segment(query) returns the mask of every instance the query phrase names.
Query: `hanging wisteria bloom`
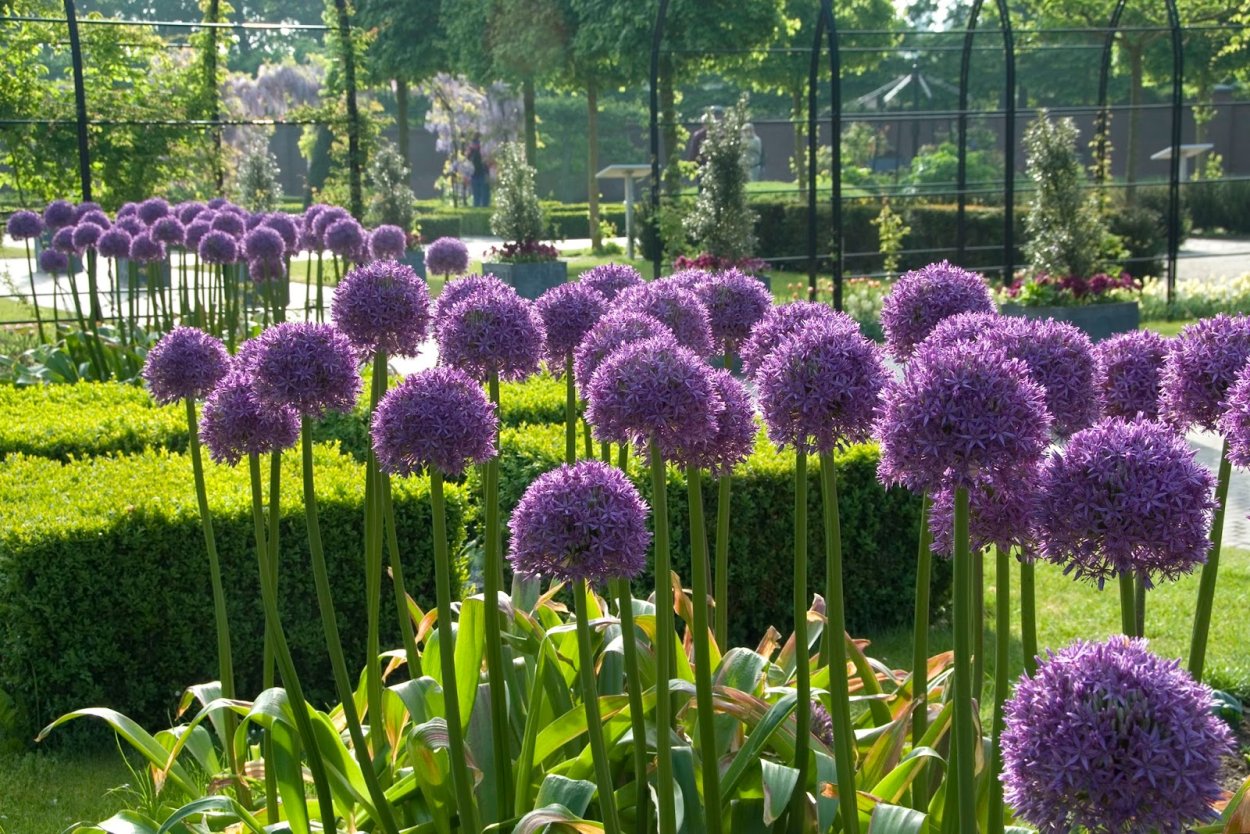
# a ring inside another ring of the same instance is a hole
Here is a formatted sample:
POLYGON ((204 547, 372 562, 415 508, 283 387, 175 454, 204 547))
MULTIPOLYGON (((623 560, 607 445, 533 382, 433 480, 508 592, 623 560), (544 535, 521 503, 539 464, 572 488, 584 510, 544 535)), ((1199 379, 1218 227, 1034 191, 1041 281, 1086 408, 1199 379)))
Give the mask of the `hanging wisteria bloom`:
POLYGON ((97 243, 97 250, 101 257, 113 259, 121 259, 128 258, 132 243, 132 236, 124 229, 116 227, 106 230, 97 243))
POLYGON ((149 226, 155 225, 156 221, 169 215, 170 207, 167 201, 159 197, 152 197, 139 204, 137 208, 137 215, 142 222, 149 226))
POLYGON ((487 398, 481 386, 463 373, 453 368, 438 367, 413 374, 385 395, 375 412, 372 424, 373 447, 381 469, 392 474, 409 475, 432 468, 450 476, 457 476, 463 473, 467 465, 484 463, 496 455, 495 439, 498 432, 498 420, 494 406, 487 398))
MULTIPOLYGON (((1036 551, 1033 521, 1039 499, 1040 470, 1037 464, 1012 472, 1009 477, 995 480, 982 480, 969 488, 969 528, 970 550, 975 553, 992 545, 1005 550, 1018 547, 1021 559, 1031 561, 1036 551)), ((949 557, 953 552, 954 490, 947 488, 932 494, 929 515, 929 527, 932 538, 932 552, 949 557)))
POLYGON ((1095 387, 1102 416, 1130 419, 1139 416, 1153 420, 1158 418, 1162 373, 1169 341, 1151 330, 1136 330, 1113 336, 1094 345, 1095 371, 1095 387))
POLYGON ((664 460, 684 465, 690 463, 702 444, 710 439, 717 431, 717 418, 725 406, 711 378, 711 368, 693 352, 681 346, 670 335, 626 344, 608 355, 595 371, 585 394, 588 403, 587 418, 600 442, 632 443, 640 454, 646 454, 648 442, 653 440, 664 460))
POLYGON ((66 200, 54 200, 46 206, 43 215, 43 222, 47 228, 54 231, 63 227, 74 224, 74 206, 66 200))
POLYGON ((754 451, 758 430, 755 407, 749 391, 729 371, 713 367, 708 373, 716 394, 723 403, 723 409, 717 414, 715 431, 704 440, 689 442, 686 454, 686 463, 707 470, 716 478, 727 476, 754 451))
POLYGON ((425 263, 427 271, 432 274, 448 276, 464 274, 468 270, 469 260, 469 253, 464 243, 455 237, 440 237, 425 248, 425 263))
POLYGON ((369 234, 369 249, 373 258, 381 260, 385 259, 396 260, 403 258, 407 248, 407 235, 400 227, 393 225, 380 225, 369 234))
POLYGON ((356 221, 349 217, 336 221, 327 228, 324 237, 326 248, 334 254, 342 258, 353 260, 359 258, 365 247, 364 228, 356 221))
POLYGON ((838 323, 852 332, 860 332, 856 321, 845 313, 835 311, 827 305, 806 301, 797 301, 770 308, 764 316, 753 328, 750 337, 739 347, 744 373, 753 379, 763 363, 773 352, 779 343, 790 336, 802 325, 812 320, 825 320, 838 323))
POLYGON ((612 301, 622 291, 630 287, 642 284, 644 280, 638 270, 631 266, 624 264, 610 263, 594 267, 582 273, 578 279, 578 283, 584 284, 600 292, 608 301, 612 301))
POLYGON ((69 266, 69 257, 64 253, 55 249, 48 248, 41 251, 38 260, 40 270, 49 273, 67 273, 69 266))
POLYGON ((280 212, 276 212, 267 215, 262 225, 279 233, 283 241, 285 252, 289 254, 295 253, 299 247, 300 231, 296 218, 288 214, 280 212))
POLYGON ((200 437, 214 461, 234 466, 245 456, 279 451, 294 446, 298 439, 300 426, 298 412, 288 407, 275 407, 262 401, 257 397, 251 376, 244 372, 234 371, 227 374, 210 393, 205 401, 200 420, 200 437))
POLYGON ((224 233, 237 240, 241 238, 246 231, 245 223, 240 215, 234 213, 222 211, 215 214, 210 221, 211 230, 224 233))
POLYGON ((285 322, 269 328, 251 342, 253 346, 243 355, 245 368, 252 373, 257 394, 264 401, 279 407, 289 406, 305 417, 319 417, 327 410, 345 412, 353 409, 362 384, 357 368, 355 351, 347 337, 335 327, 323 324, 285 322))
POLYGON ((544 323, 546 333, 545 348, 545 361, 549 370, 558 377, 563 374, 567 358, 582 341, 590 330, 607 310, 607 301, 597 290, 580 283, 565 283, 547 290, 535 301, 535 306, 544 323))
POLYGON ((153 238, 167 245, 180 246, 185 242, 185 227, 176 216, 169 215, 159 219, 151 225, 151 231, 153 238))
POLYGON ((55 249, 67 255, 74 255, 81 253, 74 245, 73 239, 75 228, 74 226, 64 226, 57 229, 53 234, 51 240, 51 248, 55 249))
POLYGON ((627 310, 609 313, 598 320, 576 348, 574 354, 574 375, 577 388, 584 398, 594 372, 606 357, 621 346, 633 342, 663 336, 672 337, 672 332, 663 323, 648 314, 627 310))
POLYGON ((713 351, 712 336, 707 308, 692 291, 674 283, 664 282, 653 282, 622 291, 614 301, 619 307, 633 309, 655 317, 669 328, 680 344, 701 357, 708 357, 713 351))
POLYGON ((961 312, 994 312, 994 305, 988 285, 980 275, 953 265, 945 260, 906 273, 899 278, 883 302, 880 318, 889 352, 899 362, 907 362, 915 349, 941 320, 961 312))
POLYGON ((1044 660, 1033 678, 1022 677, 1006 707, 1006 728, 1002 736, 1003 780, 1007 800, 1020 816, 1046 834, 1065 834, 1077 830, 1098 834, 1129 834, 1137 831, 1182 834, 1194 823, 1214 819, 1212 804, 1222 796, 1219 779, 1222 762, 1234 750, 1229 730, 1212 711, 1212 691, 1181 670, 1177 661, 1161 659, 1149 651, 1145 640, 1116 637, 1101 643, 1077 641, 1044 660))
POLYGON ((95 247, 104 232, 103 228, 93 223, 83 222, 73 227, 72 242, 75 250, 82 251, 95 247))
POLYGON ((200 241, 198 247, 198 255, 201 261, 212 264, 231 264, 237 262, 239 258, 239 247, 235 237, 226 232, 219 230, 210 230, 200 241))
POLYGON ((379 260, 349 271, 336 288, 332 299, 331 316, 335 324, 347 337, 362 356, 371 356, 380 350, 391 355, 411 356, 418 353, 427 336, 430 320, 430 305, 427 287, 411 267, 389 260, 379 260))
POLYGON ((255 260, 281 262, 286 253, 285 243, 277 230, 263 226, 258 226, 247 232, 243 239, 243 256, 250 261, 255 260))
POLYGON ((229 355, 221 341, 197 328, 189 327, 176 327, 165 335, 148 351, 143 370, 143 376, 155 400, 162 404, 169 404, 184 399, 195 399, 207 395, 229 371, 229 355))
POLYGON ((648 510, 638 492, 622 471, 598 461, 588 460, 543 473, 529 485, 510 517, 511 542, 509 557, 514 573, 525 578, 543 578, 566 582, 587 581, 594 584, 636 577, 645 567, 650 535, 647 529, 648 510))
POLYGON ((1072 436, 1065 450, 1055 451, 1042 469, 1037 520, 1042 555, 1078 578, 1090 578, 1099 584, 1119 573, 1136 572, 1149 586, 1159 579, 1173 580, 1205 562, 1209 549, 1215 479, 1211 472, 1194 461, 1194 453, 1181 437, 1162 424, 1150 421, 1108 418, 1072 436))
POLYGON ((800 448, 809 453, 831 452, 839 443, 858 442, 869 438, 875 409, 882 389, 889 377, 877 347, 857 331, 853 332, 835 322, 816 321, 807 324, 781 343, 760 368, 755 378, 763 417, 770 438, 779 445, 800 448))
POLYGON ((1187 326, 1170 342, 1164 365, 1160 410, 1161 417, 1176 429, 1183 430, 1196 426, 1209 431, 1215 430, 1218 417, 1224 408, 1227 391, 1250 358, 1250 317, 1219 314, 1187 326))
POLYGON ((6 230, 9 236, 16 240, 25 240, 38 237, 42 234, 44 227, 43 221, 36 213, 26 210, 19 210, 10 215, 6 224, 6 230))
POLYGON ((694 290, 707 309, 713 340, 727 350, 745 341, 751 334, 752 330, 773 306, 771 295, 760 280, 735 269, 710 274, 694 286, 694 290))
POLYGON ((537 371, 543 355, 545 334, 542 319, 532 303, 519 297, 509 286, 506 290, 486 289, 471 293, 449 308, 439 307, 435 331, 441 361, 483 381, 494 375, 504 380, 520 380, 537 371))
POLYGON ((879 476, 884 483, 902 483, 914 491, 935 492, 945 487, 973 487, 985 478, 1005 477, 1037 462, 1048 443, 1051 418, 1045 407, 1045 391, 1031 379, 1023 361, 1009 358, 1000 348, 980 342, 935 349, 923 345, 913 356, 901 380, 889 382, 884 388, 874 431, 881 444, 879 476))

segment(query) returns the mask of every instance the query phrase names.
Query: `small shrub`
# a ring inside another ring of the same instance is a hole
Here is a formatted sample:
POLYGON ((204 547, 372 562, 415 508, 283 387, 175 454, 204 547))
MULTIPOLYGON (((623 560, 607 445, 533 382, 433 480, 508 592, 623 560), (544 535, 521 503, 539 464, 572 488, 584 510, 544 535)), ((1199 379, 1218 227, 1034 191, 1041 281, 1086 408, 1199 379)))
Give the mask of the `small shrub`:
POLYGON ((534 185, 535 169, 527 163, 523 144, 512 142, 501 146, 497 155, 498 179, 494 195, 495 210, 490 219, 491 232, 509 242, 515 243, 536 240, 542 236, 544 227, 543 216, 534 185))
POLYGON ((415 196, 408 183, 409 171, 396 147, 391 142, 381 142, 374 152, 367 168, 367 179, 370 196, 366 212, 367 222, 371 225, 391 224, 409 232, 413 226, 415 196))
POLYGON ((702 146, 703 159, 699 171, 700 190, 693 210, 685 219, 685 230, 698 249, 722 259, 737 262, 752 257, 755 247, 754 216, 748 204, 746 184, 749 176, 743 165, 743 126, 749 122, 744 97, 719 120, 708 118, 706 122, 707 136, 702 146))
POLYGON ((276 157, 269 151, 267 139, 262 137, 254 140, 244 151, 238 167, 236 190, 240 205, 254 212, 269 212, 275 210, 282 197, 280 178, 281 173, 276 157))

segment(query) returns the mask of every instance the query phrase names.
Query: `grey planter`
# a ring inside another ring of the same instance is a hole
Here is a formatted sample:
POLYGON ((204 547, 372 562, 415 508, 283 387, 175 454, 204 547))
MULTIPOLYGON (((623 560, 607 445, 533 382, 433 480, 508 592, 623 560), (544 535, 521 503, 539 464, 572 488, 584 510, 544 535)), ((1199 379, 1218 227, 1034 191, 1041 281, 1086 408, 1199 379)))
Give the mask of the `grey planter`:
POLYGON ((1027 307, 1009 303, 1002 305, 1000 312, 1007 315, 1036 319, 1052 318, 1057 321, 1067 322, 1082 330, 1095 342, 1116 334, 1136 330, 1140 323, 1140 311, 1138 301, 1127 301, 1073 306, 1061 306, 1027 307))
POLYGON ((545 262, 525 263, 482 263, 482 274, 492 274, 514 287, 518 294, 524 298, 535 299, 551 288, 567 282, 568 274, 568 264, 563 261, 558 260, 545 262))
POLYGON ((427 279, 427 274, 424 259, 424 251, 419 249, 414 251, 410 250, 398 261, 413 269, 418 276, 424 280, 427 279))

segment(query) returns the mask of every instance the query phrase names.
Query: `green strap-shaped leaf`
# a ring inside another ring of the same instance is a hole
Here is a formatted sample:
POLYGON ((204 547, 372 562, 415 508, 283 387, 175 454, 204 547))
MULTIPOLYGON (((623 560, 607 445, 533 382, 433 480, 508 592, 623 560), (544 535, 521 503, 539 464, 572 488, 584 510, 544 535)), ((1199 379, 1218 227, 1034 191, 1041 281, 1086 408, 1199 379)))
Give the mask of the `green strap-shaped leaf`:
MULTIPOLYGON (((36 739, 41 742, 53 729, 74 719, 82 717, 96 717, 106 722, 110 726, 151 764, 158 770, 164 769, 167 763, 168 751, 145 730, 130 718, 115 710, 99 707, 76 710, 61 716, 42 730, 36 739)), ((194 796, 198 791, 181 765, 175 761, 168 771, 168 776, 181 789, 194 796)))
POLYGON ((731 801, 736 787, 753 763, 760 759, 772 736, 794 710, 798 697, 793 694, 787 694, 777 701, 768 711, 764 718, 751 729, 745 742, 733 759, 723 777, 721 786, 723 803, 731 801))
MULTIPOLYGON (((295 834, 309 834, 311 829, 301 757, 301 747, 297 732, 288 723, 279 721, 272 724, 269 731, 272 742, 272 761, 266 761, 266 767, 273 770, 285 817, 295 834)), ((323 828, 332 828, 332 821, 323 821, 323 828)))
POLYGON ((485 611, 483 599, 471 598, 462 601, 456 637, 455 656, 456 680, 463 732, 467 732, 478 687, 484 650, 485 611))
MULTIPOLYGON (((179 809, 166 820, 157 833, 162 834, 172 831, 184 820, 194 816, 210 815, 216 818, 216 823, 235 820, 241 823, 254 834, 264 834, 264 826, 233 797, 221 795, 199 798, 179 809)), ((220 824, 209 824, 213 830, 220 828, 220 824)))
POLYGON ((576 816, 581 816, 585 813, 596 790, 596 785, 591 781, 570 779, 557 775, 548 775, 540 786, 535 803, 541 807, 557 804, 563 806, 576 816))
POLYGON ((695 758, 691 746, 672 746, 672 759, 674 779, 679 789, 676 793, 679 797, 677 819, 677 831, 686 834, 703 834, 706 830, 702 802, 697 788, 695 758))
POLYGON ((868 834, 928 834, 930 828, 927 815, 916 810, 895 805, 887 804, 879 804, 872 813, 868 830, 868 834))
POLYGON ((135 811, 124 810, 86 830, 106 832, 104 834, 157 834, 158 827, 155 822, 135 811))
POLYGON ((795 768, 765 759, 760 759, 764 796, 763 821, 769 826, 780 818, 788 806, 798 783, 799 771, 795 768))
POLYGON ((934 749, 925 747, 917 747, 910 751, 896 767, 872 788, 865 788, 885 802, 900 802, 907 788, 922 771, 926 764, 944 765, 945 761, 934 749))
POLYGON ((587 821, 579 818, 568 809, 558 804, 554 804, 530 812, 521 818, 513 830, 513 834, 540 834, 540 832, 571 831, 577 834, 593 834, 604 831, 601 823, 587 821))

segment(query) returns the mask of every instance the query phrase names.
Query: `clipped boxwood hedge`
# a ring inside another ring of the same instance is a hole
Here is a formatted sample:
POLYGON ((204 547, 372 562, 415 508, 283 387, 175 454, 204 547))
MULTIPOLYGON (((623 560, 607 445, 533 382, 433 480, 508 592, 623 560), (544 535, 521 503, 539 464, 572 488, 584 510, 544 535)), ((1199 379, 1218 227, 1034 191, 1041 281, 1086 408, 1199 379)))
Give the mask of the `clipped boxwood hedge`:
MULTIPOLYGON (((494 208, 453 207, 434 201, 418 201, 416 205, 418 222, 423 238, 429 242, 444 236, 461 237, 491 236, 490 221, 494 208)), ((546 235, 554 239, 591 238, 588 203, 564 203, 552 201, 541 201, 546 224, 546 235)), ((625 211, 623 205, 613 202, 600 204, 599 214, 601 222, 608 222, 615 226, 618 234, 623 234, 625 227, 625 211)))
MULTIPOLYGON (((63 464, 49 459, 16 455, 0 471, 0 642, 0 687, 18 703, 17 737, 25 740, 61 713, 84 706, 111 706, 149 727, 167 727, 183 686, 217 678, 214 620, 206 557, 189 461, 185 455, 152 450, 134 456, 90 459, 63 464)), ((238 692, 252 696, 261 688, 263 628, 247 469, 208 464, 206 476, 228 603, 238 692)), ((349 668, 363 668, 366 634, 362 551, 364 468, 352 458, 320 445, 315 458, 321 529, 349 668)), ((285 455, 282 497, 280 601, 285 629, 309 697, 319 703, 332 703, 333 685, 316 602, 306 537, 298 455, 285 455)), ((394 495, 408 591, 423 607, 432 607, 435 599, 427 480, 413 478, 395 480, 394 495)), ((467 505, 462 487, 447 485, 448 524, 452 553, 461 553, 467 505)), ((390 583, 383 592, 384 645, 400 645, 390 583)), ((462 578, 468 574, 459 557, 456 564, 462 578)))

